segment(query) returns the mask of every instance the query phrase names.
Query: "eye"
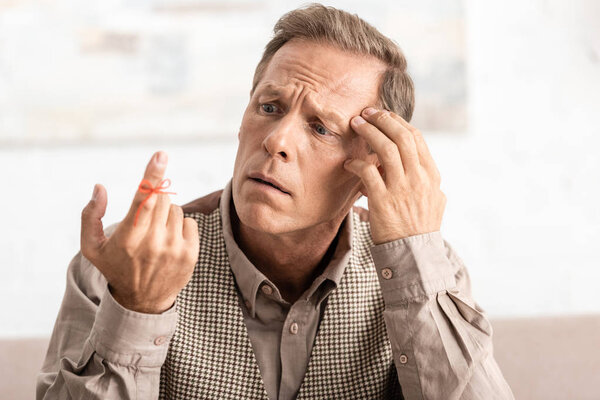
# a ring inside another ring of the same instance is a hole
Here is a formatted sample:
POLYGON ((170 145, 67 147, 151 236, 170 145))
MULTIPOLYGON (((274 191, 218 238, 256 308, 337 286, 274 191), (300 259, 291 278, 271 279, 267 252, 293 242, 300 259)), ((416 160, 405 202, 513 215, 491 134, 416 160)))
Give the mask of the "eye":
POLYGON ((276 106, 272 104, 267 103, 265 104, 261 104, 261 107, 262 109, 265 113, 270 114, 276 111, 277 107, 276 106))
POLYGON ((331 133, 328 129, 321 124, 317 124, 319 123, 315 124, 315 131, 320 135, 326 135, 330 133, 331 133))

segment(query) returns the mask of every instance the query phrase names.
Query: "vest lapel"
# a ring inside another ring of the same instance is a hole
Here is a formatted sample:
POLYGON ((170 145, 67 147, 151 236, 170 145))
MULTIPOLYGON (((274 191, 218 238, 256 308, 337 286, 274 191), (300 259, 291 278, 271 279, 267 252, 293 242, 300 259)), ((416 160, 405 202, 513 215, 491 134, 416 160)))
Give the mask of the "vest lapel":
POLYGON ((219 207, 209 214, 195 213, 186 214, 198 222, 200 237, 199 259, 191 280, 178 297, 176 306, 179 314, 177 329, 171 342, 167 359, 161 371, 161 384, 160 397, 164 399, 186 399, 199 398, 239 400, 243 398, 268 399, 243 318, 224 242, 219 207))
POLYGON ((337 289, 331 293, 316 337, 305 377, 296 399, 347 398, 394 399, 402 398, 383 317, 384 304, 380 287, 369 249, 372 244, 368 223, 362 222, 357 214, 351 211, 353 236, 352 253, 347 267, 337 289))

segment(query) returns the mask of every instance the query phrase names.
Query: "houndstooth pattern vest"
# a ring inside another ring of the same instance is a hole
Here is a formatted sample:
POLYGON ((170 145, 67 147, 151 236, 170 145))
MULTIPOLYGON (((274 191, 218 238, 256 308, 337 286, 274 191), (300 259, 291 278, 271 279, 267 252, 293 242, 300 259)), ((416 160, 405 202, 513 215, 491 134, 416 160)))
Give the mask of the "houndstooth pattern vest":
MULTIPOLYGON (((223 236, 219 207, 207 214, 196 212, 184 214, 198 221, 200 241, 199 259, 191 279, 177 299, 178 322, 160 378, 160 399, 268 399, 243 318, 233 274, 230 267, 223 236)), ((352 211, 353 238, 351 258, 338 287, 331 293, 317 334, 304 379, 296 399, 403 399, 383 318, 384 302, 373 262, 369 250, 372 244, 368 222, 361 221, 358 215, 352 211)))

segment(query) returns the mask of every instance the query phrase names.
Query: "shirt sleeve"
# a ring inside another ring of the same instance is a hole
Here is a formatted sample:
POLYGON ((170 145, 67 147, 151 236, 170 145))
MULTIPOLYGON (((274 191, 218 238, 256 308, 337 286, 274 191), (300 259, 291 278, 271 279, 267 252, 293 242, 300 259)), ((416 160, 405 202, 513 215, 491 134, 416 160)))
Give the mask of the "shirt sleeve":
POLYGON ((126 309, 114 300, 108 289, 106 280, 97 268, 79 252, 72 260, 68 268, 66 289, 42 368, 37 378, 36 399, 157 399, 159 394, 160 370, 166 357, 170 340, 176 328, 177 316, 174 306, 162 314, 143 314, 126 309))
POLYGON ((385 302, 384 318, 403 395, 407 399, 458 399, 462 400, 489 399, 515 399, 493 356, 492 327, 483 310, 471 298, 470 278, 463 262, 448 243, 442 239, 440 231, 417 235, 373 246, 371 250, 385 302))

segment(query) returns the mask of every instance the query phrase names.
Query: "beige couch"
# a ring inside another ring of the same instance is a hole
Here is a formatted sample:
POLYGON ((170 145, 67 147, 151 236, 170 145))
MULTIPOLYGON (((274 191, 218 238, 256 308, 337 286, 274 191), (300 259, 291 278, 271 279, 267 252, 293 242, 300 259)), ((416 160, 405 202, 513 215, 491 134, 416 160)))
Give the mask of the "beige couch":
MULTIPOLYGON (((600 315, 586 316, 504 319, 492 320, 494 330, 495 356, 512 388, 516 398, 522 400, 549 399, 600 400, 600 315)), ((47 339, 36 339, 0 340, 0 399, 33 399, 35 395, 35 377, 46 351, 47 339)))

